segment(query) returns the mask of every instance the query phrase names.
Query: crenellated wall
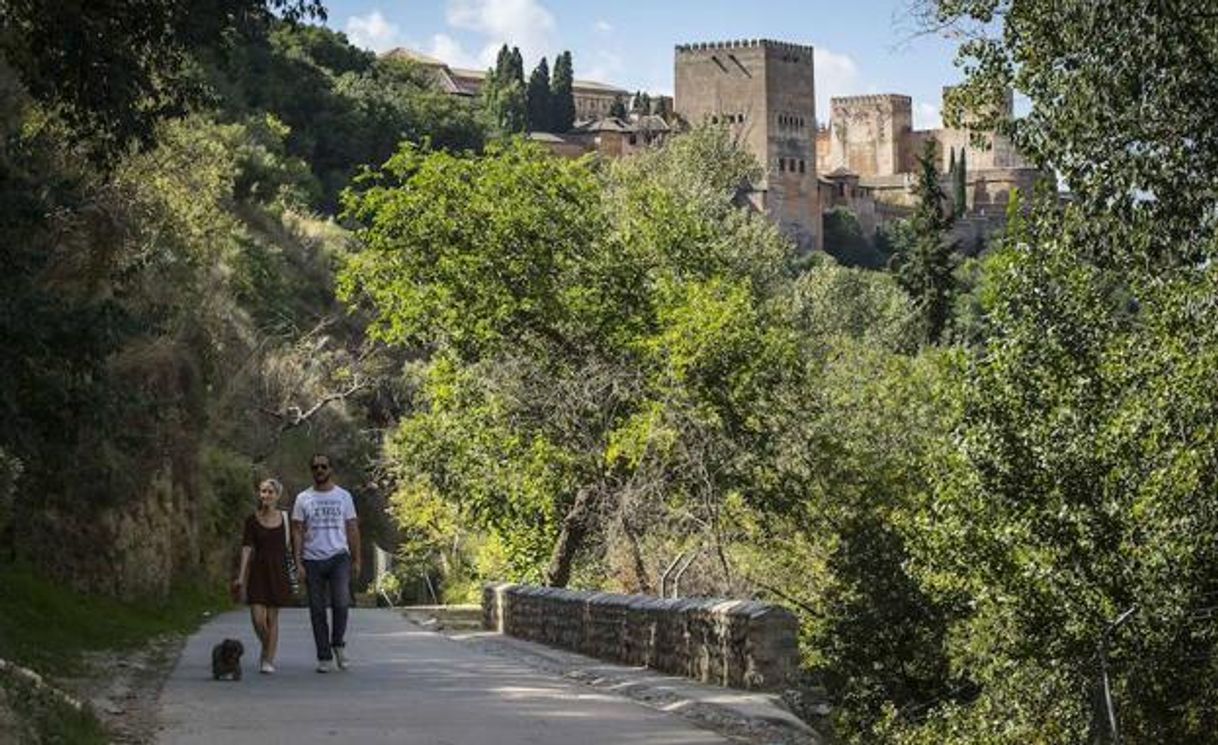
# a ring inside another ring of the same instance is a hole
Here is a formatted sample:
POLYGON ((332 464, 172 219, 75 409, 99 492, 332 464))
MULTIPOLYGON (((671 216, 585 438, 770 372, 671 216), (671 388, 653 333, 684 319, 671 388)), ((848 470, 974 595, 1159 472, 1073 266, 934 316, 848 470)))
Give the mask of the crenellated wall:
POLYGON ((797 618, 783 607, 759 602, 716 599, 664 599, 643 595, 626 595, 502 583, 483 587, 483 627, 513 636, 620 663, 644 666, 714 684, 747 689, 775 689, 784 686, 798 667, 797 618))

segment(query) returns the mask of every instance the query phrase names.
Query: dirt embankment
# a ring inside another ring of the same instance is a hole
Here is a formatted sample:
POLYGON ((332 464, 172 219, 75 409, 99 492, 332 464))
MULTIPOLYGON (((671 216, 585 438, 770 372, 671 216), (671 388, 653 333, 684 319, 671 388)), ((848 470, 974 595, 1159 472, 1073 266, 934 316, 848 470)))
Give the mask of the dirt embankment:
POLYGON ((155 742, 159 696, 165 680, 175 664, 185 639, 182 634, 167 634, 153 638, 142 647, 130 650, 87 653, 84 660, 84 672, 73 677, 52 679, 12 663, 0 660, 0 742, 40 741, 49 733, 42 731, 65 712, 84 717, 95 717, 104 729, 108 740, 114 743, 145 745, 155 742))
POLYGON ((167 634, 154 638, 141 648, 123 652, 108 651, 88 654, 88 671, 86 676, 67 682, 68 686, 92 706, 95 714, 110 733, 115 743, 145 744, 155 742, 159 696, 163 685, 176 662, 186 638, 180 634, 167 634))

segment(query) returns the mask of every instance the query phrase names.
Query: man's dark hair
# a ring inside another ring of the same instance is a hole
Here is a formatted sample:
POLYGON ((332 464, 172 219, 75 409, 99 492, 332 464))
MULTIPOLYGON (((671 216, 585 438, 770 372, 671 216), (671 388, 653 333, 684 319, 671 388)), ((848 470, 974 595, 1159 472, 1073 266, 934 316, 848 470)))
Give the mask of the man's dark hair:
POLYGON ((311 466, 315 463, 318 458, 325 458, 329 466, 333 467, 333 460, 327 453, 323 452, 316 452, 309 458, 309 465, 311 466))

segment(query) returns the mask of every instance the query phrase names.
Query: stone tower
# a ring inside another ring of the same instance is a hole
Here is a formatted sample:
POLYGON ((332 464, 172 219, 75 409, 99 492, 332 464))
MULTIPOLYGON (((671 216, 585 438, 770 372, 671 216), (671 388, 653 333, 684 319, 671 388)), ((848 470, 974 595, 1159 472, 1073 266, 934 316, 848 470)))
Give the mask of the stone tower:
POLYGON ((691 125, 709 122, 725 126, 755 156, 765 171, 749 198, 804 249, 821 249, 822 239, 815 142, 816 136, 813 47, 769 40, 750 40, 677 45, 675 53, 675 113, 691 125))
POLYGON ((842 97, 834 97, 831 101, 831 127, 828 162, 842 165, 862 177, 895 175, 907 170, 908 153, 902 152, 906 137, 912 130, 912 102, 910 97, 902 95, 883 94, 842 97))

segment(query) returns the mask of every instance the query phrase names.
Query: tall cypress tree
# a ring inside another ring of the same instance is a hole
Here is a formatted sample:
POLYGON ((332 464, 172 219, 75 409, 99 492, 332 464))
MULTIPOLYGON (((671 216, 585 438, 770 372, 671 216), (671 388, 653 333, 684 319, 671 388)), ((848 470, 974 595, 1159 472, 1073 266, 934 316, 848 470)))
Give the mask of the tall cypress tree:
POLYGON ((553 109, 550 76, 547 60, 543 57, 531 74, 526 91, 527 131, 534 131, 547 132, 552 130, 552 113, 553 109))
POLYGON ((522 70, 518 68, 520 57, 519 49, 514 48, 510 50, 505 43, 498 53, 495 67, 488 75, 482 90, 482 97, 495 126, 505 133, 515 133, 524 131, 526 124, 525 94, 522 70))
POLYGON ((965 149, 962 147, 959 160, 957 161, 955 169, 952 175, 953 179, 953 197, 955 204, 955 214, 958 218, 966 212, 966 160, 965 149))
POLYGON ((573 65, 571 51, 565 51, 558 56, 555 63, 551 82, 552 102, 553 107, 551 121, 554 132, 563 133, 571 130, 575 120, 575 106, 573 92, 573 65))
POLYGON ((918 160, 919 174, 914 189, 919 201, 910 220, 912 234, 909 241, 899 246, 895 259, 898 281, 911 297, 921 316, 926 340, 933 345, 940 341, 947 326, 953 297, 957 291, 956 281, 953 273, 957 263, 956 246, 948 237, 955 220, 953 213, 945 208, 946 196, 940 183, 936 140, 928 139, 918 160))
POLYGON ((614 99, 609 110, 608 115, 611 117, 615 117, 623 120, 629 117, 625 103, 620 95, 614 97, 614 99))
POLYGON ((961 146, 960 153, 960 161, 956 161, 956 181, 955 185, 956 189, 956 218, 965 213, 967 188, 968 184, 968 164, 965 160, 965 150, 961 146))
POLYGON ((649 93, 637 91, 632 99, 631 108, 631 112, 643 116, 651 114, 651 101, 649 93))
POLYGON ((497 102, 497 122, 501 130, 505 133, 518 133, 526 131, 527 123, 527 114, 526 93, 524 88, 517 80, 510 80, 499 90, 497 102))
POLYGON ((506 81, 511 62, 511 53, 506 43, 505 43, 498 52, 495 66, 492 78, 489 82, 497 85, 502 84, 506 81))
POLYGON ((509 56, 509 63, 507 67, 510 77, 524 87, 525 83, 523 57, 518 47, 513 47, 509 56))

